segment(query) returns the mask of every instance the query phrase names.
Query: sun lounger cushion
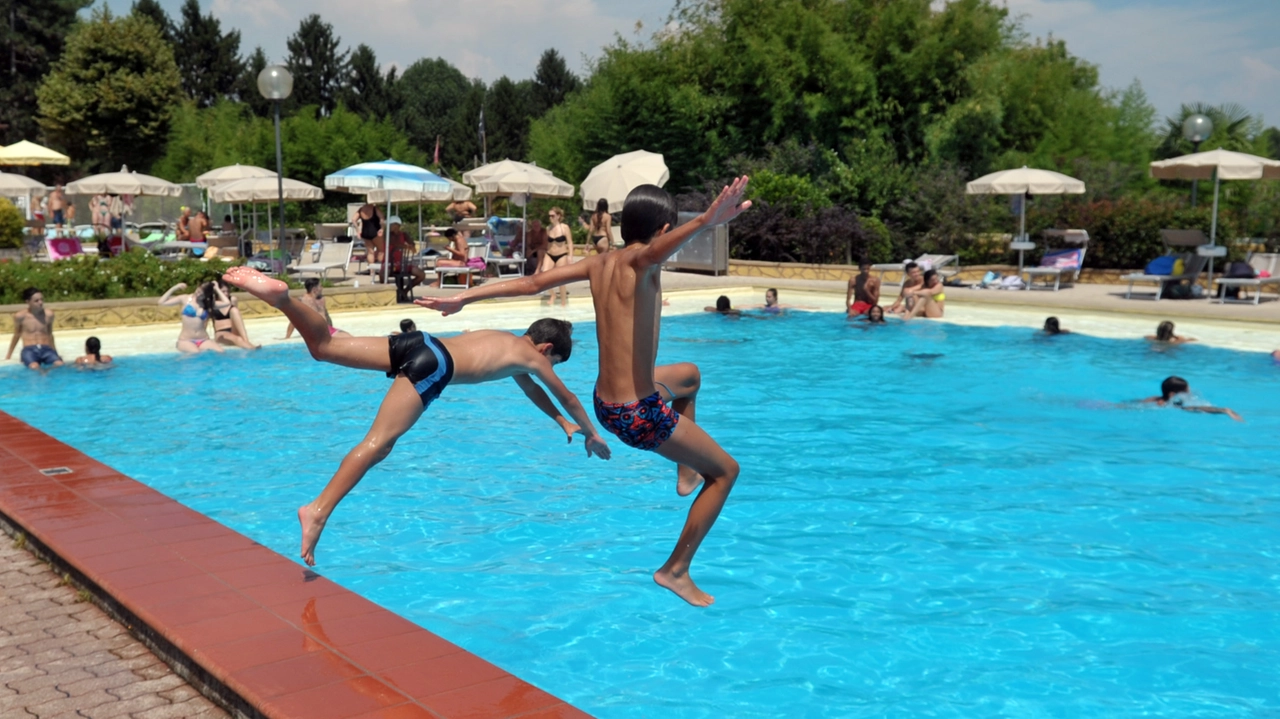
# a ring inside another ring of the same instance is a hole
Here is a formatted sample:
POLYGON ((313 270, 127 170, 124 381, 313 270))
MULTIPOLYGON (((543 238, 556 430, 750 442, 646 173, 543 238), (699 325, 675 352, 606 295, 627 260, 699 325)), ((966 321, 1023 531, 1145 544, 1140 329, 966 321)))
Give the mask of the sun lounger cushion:
POLYGON ((1143 274, 1148 275, 1166 275, 1181 274, 1174 271, 1176 259, 1173 255, 1165 255, 1157 258, 1148 263, 1144 270, 1143 274))
POLYGON ((1079 268, 1082 260, 1083 250, 1076 248, 1047 252, 1042 258, 1040 264, 1040 268, 1048 268, 1064 270, 1073 270, 1079 268))

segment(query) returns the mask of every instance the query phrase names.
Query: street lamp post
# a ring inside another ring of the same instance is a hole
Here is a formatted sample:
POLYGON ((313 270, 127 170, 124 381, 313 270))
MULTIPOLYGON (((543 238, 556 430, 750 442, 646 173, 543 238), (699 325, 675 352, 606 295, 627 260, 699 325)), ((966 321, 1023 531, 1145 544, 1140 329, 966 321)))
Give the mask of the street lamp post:
POLYGON ((285 213, 283 191, 282 147, 280 129, 280 108, 282 101, 288 98, 292 91, 293 79, 286 67, 278 65, 272 65, 262 69, 257 78, 257 83, 261 96, 274 102, 274 121, 277 167, 279 212, 278 245, 281 272, 284 266, 283 249, 285 234, 285 213))
MULTIPOLYGON (((1202 114, 1193 114, 1185 119, 1182 128, 1184 138, 1193 144, 1193 151, 1198 152, 1199 145, 1210 136, 1213 130, 1213 124, 1210 118, 1202 114)), ((1193 180, 1191 207, 1196 207, 1197 199, 1198 180, 1193 180)))

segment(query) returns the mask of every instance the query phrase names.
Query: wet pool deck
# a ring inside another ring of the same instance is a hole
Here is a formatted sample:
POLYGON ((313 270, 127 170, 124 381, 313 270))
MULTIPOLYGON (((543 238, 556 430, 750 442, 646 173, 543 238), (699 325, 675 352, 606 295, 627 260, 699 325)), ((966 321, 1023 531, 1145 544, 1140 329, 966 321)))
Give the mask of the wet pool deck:
MULTIPOLYGON (((29 546, 63 575, 92 594, 118 625, 71 610, 66 615, 86 624, 80 644, 122 642, 123 625, 182 676, 163 680, 148 678, 158 665, 112 671, 110 695, 165 700, 134 713, 106 701, 65 716, 197 716, 210 711, 177 683, 183 678, 237 716, 310 718, 517 717, 581 717, 587 715, 450 643, 5 414, 0 411, 0 519, 25 535, 29 546), (41 474, 51 468, 66 468, 66 474, 41 474)), ((1175 319, 1180 333, 1194 335, 1207 344, 1249 351, 1280 349, 1280 302, 1220 305, 1201 300, 1156 302, 1141 287, 1126 301, 1123 286, 1082 284, 1062 291, 1008 292, 947 288, 948 323, 1036 327, 1051 313, 1075 331, 1109 337, 1135 337, 1151 333, 1159 320, 1175 319)), ((529 300, 483 303, 449 319, 410 305, 335 315, 335 323, 357 334, 388 334, 407 316, 426 331, 443 332, 520 325, 542 315, 591 322, 593 313, 587 286, 576 285, 567 308, 529 300)), ((698 312, 723 292, 738 306, 761 302, 764 287, 778 287, 784 304, 837 312, 843 307, 845 285, 842 281, 665 273, 670 314, 698 312)), ((173 352, 176 324, 58 331, 59 344, 70 357, 90 334, 102 338, 105 351, 119 356, 173 352)), ((10 678, 46 670, 41 657, 4 647, 25 646, 0 632, 0 714, 45 716, 44 705, 13 691, 10 678)), ((40 622, 47 608, 46 580, 35 580, 41 591, 26 594, 28 571, 0 573, 0 586, 6 597, 0 616, 40 622)), ((246 320, 255 342, 283 343, 283 317, 246 320)), ((882 294, 890 299, 898 289, 887 284, 882 294)), ((77 702, 45 706, 60 710, 77 702)))

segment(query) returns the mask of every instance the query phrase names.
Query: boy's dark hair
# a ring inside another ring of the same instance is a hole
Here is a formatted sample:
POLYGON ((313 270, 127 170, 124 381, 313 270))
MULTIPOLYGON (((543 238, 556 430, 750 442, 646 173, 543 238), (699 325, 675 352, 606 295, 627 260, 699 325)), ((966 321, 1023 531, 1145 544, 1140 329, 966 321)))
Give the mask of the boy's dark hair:
POLYGON ((775 298, 778 296, 778 292, 776 288, 767 288, 766 290, 766 294, 771 293, 775 296, 775 298))
POLYGON ((731 304, 730 299, 726 296, 722 295, 717 297, 715 305, 718 312, 723 312, 731 310, 731 304))
POLYGON ((35 287, 28 287, 22 291, 22 298, 24 302, 29 302, 35 294, 41 293, 41 290, 35 287))
POLYGON ((544 318, 536 321, 529 326, 526 334, 535 344, 552 343, 552 353, 560 357, 562 362, 569 360, 572 350, 572 324, 567 321, 550 318, 544 318))
POLYGON ((1158 341, 1169 341, 1173 339, 1175 326, 1173 322, 1169 321, 1163 321, 1157 326, 1156 337, 1158 341))
POLYGON ((1163 381, 1161 385, 1162 399, 1168 400, 1175 394, 1186 392, 1190 389, 1186 380, 1177 376, 1170 376, 1163 381))
POLYGON ((1051 316, 1046 319, 1043 327, 1044 331, 1050 334, 1060 334, 1061 332, 1059 318, 1051 316))
POLYGON ((399 325, 401 332, 406 333, 413 332, 417 330, 415 321, 411 319, 402 319, 399 325))
POLYGON ((915 262, 907 262, 904 266, 904 273, 908 272, 911 270, 919 267, 919 264, 915 262))
POLYGON ((675 226, 679 220, 676 205, 670 193, 655 185, 646 185, 637 186, 627 195, 621 214, 621 232, 624 242, 629 245, 635 242, 647 243, 666 225, 675 226))
POLYGON ((320 285, 320 278, 306 278, 303 283, 304 289, 308 293, 317 286, 320 285))
POLYGON ((872 264, 869 258, 865 255, 860 258, 858 264, 859 268, 870 268, 872 264))

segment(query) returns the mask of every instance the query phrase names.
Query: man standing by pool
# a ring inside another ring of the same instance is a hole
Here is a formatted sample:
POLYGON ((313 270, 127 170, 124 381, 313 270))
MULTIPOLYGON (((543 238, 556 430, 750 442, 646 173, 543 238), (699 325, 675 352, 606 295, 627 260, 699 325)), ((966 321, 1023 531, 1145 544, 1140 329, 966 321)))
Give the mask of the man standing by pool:
POLYGON ((56 231, 58 235, 62 234, 63 226, 67 219, 66 214, 67 204, 63 186, 59 184, 55 188, 48 196, 48 207, 51 212, 56 231))
POLYGON ((53 334, 54 312, 45 308, 43 294, 36 287, 29 287, 21 294, 27 305, 26 310, 21 310, 14 315, 14 334, 5 359, 10 359, 19 340, 24 344, 20 357, 22 364, 35 371, 45 365, 56 367, 63 366, 63 361, 57 353, 53 334))
POLYGON ((864 315, 873 307, 879 304, 881 284, 880 279, 870 275, 872 263, 864 256, 859 263, 859 274, 848 281, 846 300, 847 316, 852 317, 864 315))

